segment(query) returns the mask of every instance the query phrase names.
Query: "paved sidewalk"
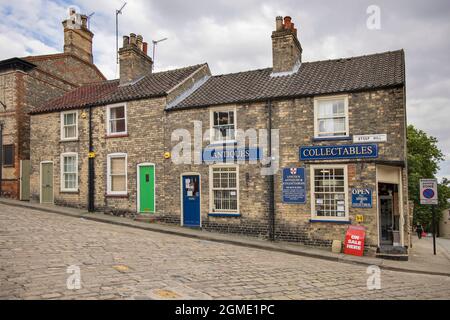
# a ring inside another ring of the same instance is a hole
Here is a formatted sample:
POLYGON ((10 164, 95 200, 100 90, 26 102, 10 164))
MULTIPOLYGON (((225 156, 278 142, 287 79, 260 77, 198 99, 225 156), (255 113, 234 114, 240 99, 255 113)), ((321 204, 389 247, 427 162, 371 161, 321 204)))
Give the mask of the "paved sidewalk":
POLYGON ((236 235, 222 234, 173 226, 174 225, 153 224, 134 221, 130 219, 108 215, 101 213, 89 213, 83 210, 56 206, 25 202, 1 198, 0 203, 7 205, 54 213, 77 218, 82 218, 88 220, 124 226, 162 233, 193 238, 248 247, 287 253, 296 255, 322 259, 345 263, 364 265, 376 265, 385 270, 389 270, 423 274, 450 276, 450 253, 448 244, 443 242, 439 247, 438 256, 433 257, 429 239, 422 239, 422 242, 416 240, 411 251, 410 261, 393 261, 370 257, 358 257, 341 254, 336 254, 326 250, 308 247, 297 244, 278 242, 270 242, 253 238, 244 237, 236 235))

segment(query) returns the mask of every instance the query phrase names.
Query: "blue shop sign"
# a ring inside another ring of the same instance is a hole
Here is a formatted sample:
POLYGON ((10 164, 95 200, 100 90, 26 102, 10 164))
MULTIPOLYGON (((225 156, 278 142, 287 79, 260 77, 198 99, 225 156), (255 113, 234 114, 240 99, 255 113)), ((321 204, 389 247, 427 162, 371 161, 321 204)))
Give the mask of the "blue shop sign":
POLYGON ((355 144, 353 145, 329 146, 322 146, 300 147, 300 161, 311 160, 322 160, 345 159, 378 158, 378 144, 355 144))
POLYGON ((305 169, 303 168, 283 168, 283 185, 282 189, 283 203, 296 204, 306 204, 306 192, 305 169))
POLYGON ((372 208, 372 196, 373 192, 372 189, 368 188, 355 188, 353 189, 352 190, 352 207, 355 208, 372 208))
POLYGON ((221 163, 239 161, 257 161, 261 159, 261 155, 262 153, 260 148, 229 148, 231 149, 225 148, 206 148, 203 152, 203 161, 209 163, 221 163))

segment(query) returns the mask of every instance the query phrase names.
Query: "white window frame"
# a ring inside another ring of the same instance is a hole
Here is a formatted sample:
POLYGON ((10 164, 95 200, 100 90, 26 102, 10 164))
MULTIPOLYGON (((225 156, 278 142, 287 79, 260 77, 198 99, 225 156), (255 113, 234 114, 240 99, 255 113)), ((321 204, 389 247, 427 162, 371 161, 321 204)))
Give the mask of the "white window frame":
POLYGON ((128 195, 128 163, 127 154, 125 153, 115 153, 111 154, 107 154, 107 195, 116 196, 121 196, 128 195), (111 159, 115 159, 113 158, 125 158, 125 191, 112 191, 112 183, 110 173, 111 175, 111 159))
POLYGON ((235 215, 240 213, 240 194, 239 171, 239 165, 238 165, 216 164, 218 165, 214 165, 210 166, 209 175, 209 182, 210 208, 209 212, 212 214, 235 215), (236 170, 236 176, 237 208, 236 210, 214 210, 214 199, 213 176, 213 169, 217 169, 215 168, 235 168, 236 170))
POLYGON ((349 121, 349 102, 348 95, 336 95, 338 96, 315 97, 314 100, 314 138, 319 139, 335 138, 337 139, 342 138, 346 138, 350 136, 349 121), (318 121, 319 119, 318 115, 319 115, 318 109, 319 107, 319 103, 323 101, 333 101, 336 100, 344 100, 345 119, 346 133, 345 135, 335 136, 337 135, 321 136, 319 130, 319 125, 318 121))
POLYGON ((71 111, 67 111, 61 112, 60 117, 60 131, 61 141, 74 141, 78 140, 78 135, 79 137, 78 130, 78 110, 69 110, 71 111), (76 135, 75 137, 71 137, 69 138, 65 137, 65 132, 64 128, 65 128, 64 120, 64 116, 68 114, 75 114, 75 129, 76 135))
POLYGON ((311 219, 318 221, 339 221, 346 222, 350 221, 349 218, 349 209, 350 205, 349 200, 348 177, 348 165, 342 165, 337 164, 333 165, 310 165, 310 189, 311 197, 310 195, 311 201, 311 219), (344 169, 344 190, 345 196, 344 194, 345 204, 345 217, 329 216, 316 216, 316 207, 315 184, 315 169, 344 169))
POLYGON ((79 176, 79 168, 78 157, 78 153, 72 152, 68 152, 66 153, 62 153, 60 157, 60 191, 63 192, 78 192, 79 190, 79 180, 78 182, 79 176), (64 158, 66 157, 75 157, 75 167, 76 169, 75 174, 76 172, 75 187, 73 188, 65 188, 65 184, 64 173, 65 175, 64 168, 64 158))
POLYGON ((126 135, 128 134, 127 117, 127 103, 117 103, 119 104, 108 105, 106 108, 106 114, 107 112, 106 120, 107 118, 106 123, 107 135, 110 136, 119 136, 126 135), (111 109, 117 108, 119 107, 124 107, 125 125, 125 131, 121 132, 111 132, 110 123, 111 119, 110 117, 110 113, 111 109))
POLYGON ((236 106, 230 106, 226 107, 212 108, 210 110, 210 140, 211 144, 233 143, 237 141, 236 137, 236 133, 238 126, 237 111, 236 106), (214 113, 216 112, 233 112, 234 114, 234 131, 235 135, 234 139, 228 140, 215 140, 214 118, 214 113))

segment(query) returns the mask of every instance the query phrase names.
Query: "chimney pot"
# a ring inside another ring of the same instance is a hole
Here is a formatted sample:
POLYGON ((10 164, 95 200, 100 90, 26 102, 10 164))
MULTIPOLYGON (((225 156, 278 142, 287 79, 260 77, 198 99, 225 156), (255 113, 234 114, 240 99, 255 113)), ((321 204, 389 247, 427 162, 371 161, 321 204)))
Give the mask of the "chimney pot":
POLYGON ((143 51, 147 56, 148 52, 148 43, 147 42, 143 42, 143 51))
POLYGON ((136 34, 132 33, 130 35, 130 45, 136 45, 136 34))
POLYGON ((142 35, 138 35, 137 38, 137 46, 142 52, 143 47, 142 49, 143 38, 142 35))
POLYGON ((284 28, 287 29, 291 29, 291 24, 292 18, 290 16, 286 16, 284 19, 284 28))
POLYGON ((123 36, 123 47, 127 47, 129 45, 130 41, 130 40, 129 36, 123 36))
POLYGON ((283 28, 283 17, 279 16, 277 16, 276 19, 276 31, 281 31, 283 28))

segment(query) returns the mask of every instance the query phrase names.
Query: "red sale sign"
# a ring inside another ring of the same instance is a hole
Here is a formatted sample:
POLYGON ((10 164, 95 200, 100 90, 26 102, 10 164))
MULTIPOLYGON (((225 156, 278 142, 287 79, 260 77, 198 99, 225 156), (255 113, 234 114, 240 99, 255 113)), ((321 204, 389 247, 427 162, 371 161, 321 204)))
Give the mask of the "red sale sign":
POLYGON ((344 246, 344 253, 349 255, 362 256, 364 252, 365 234, 365 228, 361 226, 350 226, 347 231, 344 246))

